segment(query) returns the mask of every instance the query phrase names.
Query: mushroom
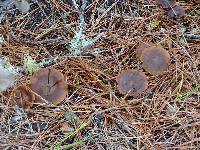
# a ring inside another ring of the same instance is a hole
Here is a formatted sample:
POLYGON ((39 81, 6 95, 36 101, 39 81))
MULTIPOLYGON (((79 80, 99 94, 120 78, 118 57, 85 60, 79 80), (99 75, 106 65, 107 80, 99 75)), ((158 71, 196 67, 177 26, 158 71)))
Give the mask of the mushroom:
POLYGON ((171 18, 178 18, 183 17, 185 13, 185 9, 183 7, 179 6, 176 6, 174 7, 168 11, 168 16, 171 18))
POLYGON ((31 79, 30 87, 35 93, 39 95, 39 96, 36 97, 36 103, 42 103, 42 105, 45 101, 45 100, 49 103, 55 104, 56 105, 63 101, 65 99, 67 92, 67 84, 64 79, 64 77, 62 73, 55 69, 50 69, 44 68, 33 74, 32 78, 31 79))
POLYGON ((143 68, 148 72, 154 75, 160 74, 164 71, 167 70, 168 66, 170 62, 170 56, 168 52, 163 48, 160 46, 151 46, 153 47, 146 48, 141 55, 141 60, 143 63, 143 68))
POLYGON ((135 96, 139 94, 140 94, 147 89, 148 85, 148 83, 146 75, 142 72, 137 70, 133 70, 129 69, 130 70, 123 70, 117 77, 118 88, 120 93, 123 94, 127 94, 131 96, 135 96))
POLYGON ((157 0, 157 3, 163 7, 164 9, 165 7, 165 9, 174 7, 176 4, 176 0, 157 0))
POLYGON ((136 49, 136 57, 140 59, 141 55, 144 50, 152 45, 152 43, 142 42, 136 49))
POLYGON ((15 90, 14 95, 14 104, 18 104, 17 105, 25 110, 26 110, 33 106, 33 104, 35 100, 35 96, 30 89, 26 86, 22 86, 24 85, 20 86, 15 90))

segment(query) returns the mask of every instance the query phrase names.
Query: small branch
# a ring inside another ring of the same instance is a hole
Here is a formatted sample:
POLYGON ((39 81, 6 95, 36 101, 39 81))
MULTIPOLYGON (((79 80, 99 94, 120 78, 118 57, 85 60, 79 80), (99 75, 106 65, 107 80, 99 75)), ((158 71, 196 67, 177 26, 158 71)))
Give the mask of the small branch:
POLYGON ((198 34, 184 34, 184 37, 190 39, 200 39, 200 35, 198 34))

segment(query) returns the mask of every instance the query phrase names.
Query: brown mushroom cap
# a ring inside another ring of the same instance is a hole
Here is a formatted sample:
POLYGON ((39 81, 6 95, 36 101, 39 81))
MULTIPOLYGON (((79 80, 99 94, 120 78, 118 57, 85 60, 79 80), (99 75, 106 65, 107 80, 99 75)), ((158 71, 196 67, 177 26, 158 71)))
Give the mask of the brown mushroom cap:
POLYGON ((184 16, 185 14, 185 9, 183 7, 179 6, 176 6, 174 7, 168 11, 168 16, 171 18, 179 18, 184 16))
MULTIPOLYGON (((55 105, 58 104, 65 99, 67 92, 67 85, 65 81, 64 82, 64 77, 62 73, 55 69, 49 69, 46 68, 42 69, 37 72, 32 76, 31 81, 30 87, 32 90, 50 103, 55 104, 55 105)), ((37 97, 36 99, 36 103, 44 103, 44 102, 41 98, 37 97)))
POLYGON ((143 72, 135 70, 130 70, 130 69, 128 70, 124 70, 117 76, 118 88, 120 93, 123 94, 127 94, 128 92, 128 95, 133 96, 137 95, 141 93, 147 89, 148 85, 147 77, 146 76, 143 72))
POLYGON ((171 8, 175 6, 176 4, 176 0, 156 0, 158 4, 162 6, 164 8, 171 8))
POLYGON ((17 105, 25 110, 26 110, 33 106, 33 104, 35 100, 35 96, 29 88, 25 86, 19 86, 14 93, 14 104, 18 104, 17 105))
POLYGON ((136 57, 140 59, 141 55, 144 50, 154 44, 151 43, 143 42, 136 48, 136 57))
POLYGON ((161 73, 166 70, 167 70, 168 66, 170 62, 170 56, 168 52, 160 46, 152 46, 154 47, 150 47, 146 49, 143 52, 141 56, 141 61, 143 62, 143 66, 146 71, 154 75, 156 75, 161 73))

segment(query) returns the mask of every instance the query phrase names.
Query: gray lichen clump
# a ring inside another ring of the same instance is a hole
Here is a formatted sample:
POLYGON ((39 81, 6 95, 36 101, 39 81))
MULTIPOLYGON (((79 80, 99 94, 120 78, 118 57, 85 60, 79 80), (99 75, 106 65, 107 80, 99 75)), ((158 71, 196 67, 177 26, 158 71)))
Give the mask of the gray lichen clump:
POLYGON ((17 69, 12 66, 8 61, 9 60, 4 59, 6 60, 0 58, 0 92, 7 90, 7 88, 8 88, 14 85, 15 83, 15 77, 17 74, 17 69))
POLYGON ((0 93, 1 91, 5 91, 5 90, 13 85, 14 85, 15 79, 15 74, 12 73, 5 69, 1 68, 0 69, 0 93))
POLYGON ((14 2, 16 7, 20 12, 24 13, 28 13, 28 12, 30 9, 30 3, 25 0, 15 0, 14 2))
POLYGON ((28 12, 30 9, 30 3, 26 0, 0 0, 0 6, 4 7, 5 8, 9 8, 13 6, 14 4, 16 8, 22 13, 28 13, 28 12))
POLYGON ((91 46, 97 41, 101 38, 101 35, 99 34, 92 38, 86 38, 85 33, 84 35, 85 29, 85 23, 83 15, 80 15, 80 21, 79 30, 76 32, 74 36, 70 42, 69 48, 71 53, 71 54, 76 55, 80 55, 83 51, 85 49, 90 47, 91 46))

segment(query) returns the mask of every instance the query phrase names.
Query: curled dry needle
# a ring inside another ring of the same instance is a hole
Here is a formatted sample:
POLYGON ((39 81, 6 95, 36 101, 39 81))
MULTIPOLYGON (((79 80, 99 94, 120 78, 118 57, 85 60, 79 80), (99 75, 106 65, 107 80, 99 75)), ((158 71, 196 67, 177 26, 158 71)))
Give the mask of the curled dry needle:
POLYGON ((143 63, 143 68, 148 72, 154 75, 160 74, 164 71, 167 70, 168 66, 170 62, 170 56, 168 52, 163 48, 160 46, 153 46, 148 48, 147 48, 142 52, 141 57, 142 58, 140 58, 143 63))
POLYGON ((162 6, 162 7, 168 9, 166 8, 171 8, 175 6, 176 4, 176 0, 156 0, 158 4, 162 6))
POLYGON ((117 76, 118 88, 120 93, 123 94, 127 94, 131 96, 135 96, 141 93, 147 89, 148 85, 147 77, 146 76, 143 72, 135 70, 130 70, 130 69, 128 70, 124 70, 117 76))
POLYGON ((174 7, 168 11, 168 16, 171 18, 179 18, 184 16, 185 14, 185 9, 183 7, 179 6, 176 6, 174 7))
MULTIPOLYGON (((57 105, 65 99, 67 92, 67 85, 64 79, 64 77, 62 73, 55 69, 49 69, 45 68, 43 69, 42 69, 37 72, 32 76, 31 81, 30 87, 33 91, 39 95, 44 99, 50 103, 57 105)), ((40 97, 36 97, 36 103, 44 103, 44 100, 43 101, 40 97)))
POLYGON ((31 90, 26 86, 20 86, 15 90, 14 95, 14 104, 18 104, 17 105, 25 110, 29 109, 32 105, 33 107, 33 104, 35 100, 35 96, 31 90))

